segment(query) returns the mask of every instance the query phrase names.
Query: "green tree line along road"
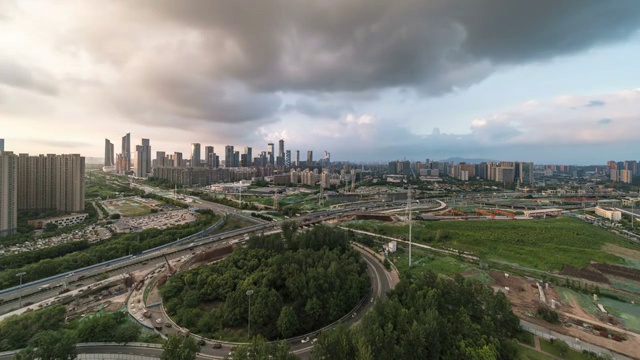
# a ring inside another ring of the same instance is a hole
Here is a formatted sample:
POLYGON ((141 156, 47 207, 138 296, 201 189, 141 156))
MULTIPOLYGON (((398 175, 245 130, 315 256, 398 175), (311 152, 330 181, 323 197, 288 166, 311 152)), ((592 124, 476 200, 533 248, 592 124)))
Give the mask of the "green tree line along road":
POLYGON ((52 250, 46 249, 15 255, 8 257, 27 265, 12 267, 9 259, 4 263, 9 262, 6 269, 0 272, 0 289, 5 289, 19 284, 19 280, 15 275, 21 272, 27 272, 23 279, 23 283, 37 280, 114 259, 131 254, 137 254, 145 250, 153 248, 199 232, 214 224, 220 218, 209 210, 197 210, 202 216, 194 222, 163 230, 157 229, 147 229, 137 233, 115 235, 107 241, 94 244, 88 247, 84 246, 83 242, 63 244, 68 247, 56 247, 52 250), (42 258, 43 254, 64 255, 54 258, 42 258), (69 246, 83 248, 79 251, 68 252, 69 246))
POLYGON ((194 332, 213 338, 222 338, 235 341, 245 341, 247 333, 249 298, 246 290, 253 290, 251 297, 251 335, 259 334, 268 339, 286 338, 311 331, 333 322, 348 313, 362 298, 369 288, 369 279, 366 273, 366 265, 359 254, 351 249, 345 231, 319 225, 308 232, 295 233, 295 225, 281 234, 250 238, 247 248, 239 248, 226 260, 175 275, 161 288, 166 310, 178 323, 194 332))
POLYGON ((8 318, 0 324, 0 352, 24 349, 17 354, 16 359, 56 359, 75 359, 76 349, 76 344, 80 342, 113 342, 122 343, 138 341, 145 342, 160 342, 159 337, 148 333, 143 335, 139 326, 130 320, 126 312, 100 312, 77 319, 69 323, 65 322, 66 312, 65 306, 57 305, 42 310, 8 318))

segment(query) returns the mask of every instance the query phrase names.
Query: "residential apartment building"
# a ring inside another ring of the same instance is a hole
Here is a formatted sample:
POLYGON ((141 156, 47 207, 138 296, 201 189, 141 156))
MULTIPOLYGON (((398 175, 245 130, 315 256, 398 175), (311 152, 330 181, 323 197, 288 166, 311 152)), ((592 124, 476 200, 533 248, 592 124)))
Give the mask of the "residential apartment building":
POLYGON ((11 152, 0 151, 0 237, 13 234, 17 228, 17 198, 18 194, 17 185, 18 157, 11 152))

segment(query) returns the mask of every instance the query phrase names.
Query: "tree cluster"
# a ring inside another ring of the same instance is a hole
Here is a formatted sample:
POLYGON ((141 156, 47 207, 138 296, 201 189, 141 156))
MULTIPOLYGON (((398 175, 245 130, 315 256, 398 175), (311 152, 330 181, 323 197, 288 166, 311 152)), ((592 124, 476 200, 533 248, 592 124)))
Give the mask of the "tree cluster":
POLYGON ((351 249, 345 232, 332 228, 319 226, 304 233, 294 233, 294 225, 284 232, 284 239, 279 235, 250 238, 248 248, 237 249, 227 260, 173 276, 161 289, 167 311, 181 325, 206 336, 215 338, 222 334, 222 329, 248 326, 249 298, 246 291, 251 290, 251 324, 252 334, 259 334, 268 339, 285 338, 324 326, 348 313, 362 298, 370 286, 365 264, 358 253, 351 249))
POLYGON ((76 246, 83 247, 82 242, 78 244, 70 243, 56 247, 52 250, 46 249, 20 254, 19 260, 27 265, 16 267, 7 266, 6 270, 0 271, 0 288, 3 289, 18 285, 19 280, 16 274, 22 272, 27 272, 23 279, 24 283, 52 276, 69 271, 125 256, 131 254, 137 254, 141 252, 176 240, 204 230, 216 221, 217 217, 209 210, 198 210, 202 215, 197 221, 162 230, 158 229, 148 229, 138 233, 116 235, 107 242, 102 242, 81 250, 63 254, 67 250, 76 246), (56 255, 56 251, 59 257, 42 258, 43 254, 56 255))
POLYGON ((7 351, 24 349, 17 354, 16 359, 39 359, 43 360, 76 359, 76 344, 80 342, 130 342, 142 340, 139 326, 128 319, 128 315, 124 312, 111 313, 103 312, 90 316, 82 318, 70 324, 65 324, 66 310, 64 306, 58 305, 41 310, 7 318, 0 325, 0 351, 7 351))
POLYGON ((378 359, 385 360, 410 359, 517 359, 517 348, 513 339, 519 330, 519 319, 512 313, 510 303, 502 293, 493 294, 492 289, 474 280, 467 280, 458 275, 455 279, 443 278, 429 272, 413 278, 403 279, 394 290, 389 293, 389 299, 385 302, 376 303, 372 311, 364 317, 360 326, 350 329, 342 327, 323 333, 320 337, 313 354, 315 359, 378 359))

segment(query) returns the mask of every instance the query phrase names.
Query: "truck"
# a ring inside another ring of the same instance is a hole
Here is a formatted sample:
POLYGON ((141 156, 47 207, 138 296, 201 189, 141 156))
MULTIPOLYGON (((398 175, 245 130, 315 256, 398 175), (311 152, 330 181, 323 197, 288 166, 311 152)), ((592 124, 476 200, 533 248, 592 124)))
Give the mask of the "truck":
POLYGON ((41 285, 39 288, 39 290, 44 290, 49 289, 51 284, 44 284, 46 285, 41 285))

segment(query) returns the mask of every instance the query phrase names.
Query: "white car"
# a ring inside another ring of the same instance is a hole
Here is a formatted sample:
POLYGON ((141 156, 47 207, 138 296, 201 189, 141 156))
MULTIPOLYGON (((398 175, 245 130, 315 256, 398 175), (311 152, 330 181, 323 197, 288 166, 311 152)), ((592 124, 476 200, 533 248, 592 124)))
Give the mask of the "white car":
POLYGON ((309 340, 309 337, 305 337, 305 338, 301 340, 301 343, 305 343, 309 342, 310 338, 309 340))

